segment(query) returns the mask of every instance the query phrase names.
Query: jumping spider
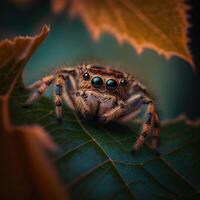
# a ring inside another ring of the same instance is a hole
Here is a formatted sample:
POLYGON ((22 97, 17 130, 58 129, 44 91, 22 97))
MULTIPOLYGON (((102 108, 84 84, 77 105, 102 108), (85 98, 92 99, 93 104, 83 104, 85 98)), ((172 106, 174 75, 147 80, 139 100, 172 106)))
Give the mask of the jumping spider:
POLYGON ((69 68, 65 67, 58 70, 52 75, 47 76, 27 87, 27 89, 36 89, 37 91, 26 101, 25 105, 27 106, 32 104, 42 96, 50 84, 54 82, 54 95, 55 111, 58 121, 62 122, 62 104, 63 100, 72 110, 77 110, 86 118, 91 117, 95 117, 101 122, 105 123, 111 121, 126 122, 134 118, 138 114, 141 109, 142 105, 147 105, 147 110, 140 134, 136 142, 133 146, 132 152, 136 151, 144 144, 145 138, 152 131, 152 148, 158 156, 159 154, 158 150, 159 140, 159 118, 153 101, 149 93, 140 83, 136 81, 134 77, 128 74, 101 66, 84 64, 75 68, 69 68))

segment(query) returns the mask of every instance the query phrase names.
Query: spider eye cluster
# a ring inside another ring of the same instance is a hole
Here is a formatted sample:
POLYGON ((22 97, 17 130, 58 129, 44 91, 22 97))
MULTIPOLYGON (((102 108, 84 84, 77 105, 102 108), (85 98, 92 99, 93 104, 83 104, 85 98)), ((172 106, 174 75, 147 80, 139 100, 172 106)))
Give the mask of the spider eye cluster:
MULTIPOLYGON (((99 76, 96 76, 92 78, 91 83, 94 88, 100 88, 104 83, 103 79, 99 76)), ((108 79, 105 84, 106 88, 109 90, 115 90, 118 86, 118 84, 116 80, 114 79, 108 79)), ((128 83, 129 82, 125 79, 121 79, 119 83, 121 87, 125 87, 128 83)), ((87 72, 86 71, 83 75, 83 79, 87 81, 90 79, 90 74, 87 72)))

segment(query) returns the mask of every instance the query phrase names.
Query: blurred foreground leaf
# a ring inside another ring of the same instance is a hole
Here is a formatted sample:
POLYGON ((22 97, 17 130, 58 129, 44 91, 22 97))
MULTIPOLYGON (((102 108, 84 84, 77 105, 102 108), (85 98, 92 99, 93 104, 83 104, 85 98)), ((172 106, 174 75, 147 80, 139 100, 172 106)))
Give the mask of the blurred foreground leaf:
POLYGON ((92 34, 93 38, 97 40, 101 34, 106 32, 112 34, 120 43, 124 42, 128 42, 135 48, 138 53, 141 53, 146 48, 152 49, 168 58, 172 56, 178 56, 190 63, 193 68, 194 64, 187 44, 189 40, 187 34, 187 30, 189 26, 187 19, 187 13, 188 7, 184 1, 184 0, 142 0, 52 0, 51 3, 52 9, 54 13, 59 13, 68 6, 69 11, 72 16, 80 16, 92 34))
POLYGON ((36 125, 29 126, 25 125, 25 121, 22 117, 21 121, 23 125, 17 126, 10 122, 10 114, 9 105, 14 103, 10 98, 14 91, 17 83, 21 80, 21 77, 24 66, 35 50, 37 48, 47 35, 49 31, 48 27, 44 26, 42 32, 38 35, 34 37, 18 37, 12 40, 5 40, 0 43, 0 120, 0 187, 0 199, 21 199, 19 200, 36 199, 40 200, 54 199, 59 200, 64 199, 64 193, 54 168, 47 156, 47 150, 55 149, 55 145, 48 136, 46 132, 40 127, 36 125))

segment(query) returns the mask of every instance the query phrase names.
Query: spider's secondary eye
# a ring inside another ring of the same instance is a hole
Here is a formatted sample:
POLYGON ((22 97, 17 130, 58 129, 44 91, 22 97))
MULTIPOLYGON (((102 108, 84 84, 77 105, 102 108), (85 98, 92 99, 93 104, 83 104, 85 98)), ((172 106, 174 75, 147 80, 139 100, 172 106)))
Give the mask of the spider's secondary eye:
POLYGON ((85 80, 89 80, 90 78, 89 72, 88 74, 87 72, 83 74, 83 79, 85 80))
POLYGON ((113 90, 117 88, 117 83, 114 79, 110 79, 106 82, 106 86, 109 90, 113 90))
POLYGON ((128 82, 126 81, 128 80, 123 79, 120 81, 120 85, 124 87, 126 86, 128 82))
POLYGON ((92 86, 96 88, 98 88, 102 86, 103 84, 103 80, 99 77, 94 77, 91 82, 92 86))
POLYGON ((99 65, 95 66, 95 68, 100 69, 106 69, 102 66, 99 65))
POLYGON ((90 68, 94 69, 105 69, 105 67, 99 65, 95 65, 90 68))

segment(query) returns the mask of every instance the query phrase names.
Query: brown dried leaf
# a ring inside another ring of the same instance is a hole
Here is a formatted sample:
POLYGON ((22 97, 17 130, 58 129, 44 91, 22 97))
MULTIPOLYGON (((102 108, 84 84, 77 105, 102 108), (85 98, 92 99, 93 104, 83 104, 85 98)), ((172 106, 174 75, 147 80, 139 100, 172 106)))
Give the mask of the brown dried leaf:
POLYGON ((51 6, 53 13, 57 14, 61 12, 66 8, 67 4, 68 1, 64 0, 51 0, 51 6))
MULTIPOLYGON (((103 32, 111 33, 120 43, 124 42, 128 42, 135 48, 138 53, 140 53, 146 48, 152 49, 168 58, 175 56, 173 55, 180 57, 190 63, 194 67, 193 61, 187 45, 188 42, 187 31, 189 24, 187 20, 187 13, 188 7, 183 0, 178 1, 176 0, 162 0, 164 1, 156 0, 114 0, 65 0, 68 4, 70 3, 69 9, 72 16, 80 16, 92 34, 94 40, 98 39, 103 32)), ((59 11, 56 8, 60 7, 65 4, 59 4, 60 1, 54 0, 53 6, 53 10, 59 11)), ((58 8, 61 12, 62 8, 58 8)))
POLYGON ((44 26, 41 33, 34 37, 17 37, 13 40, 5 40, 0 43, 0 86, 1 84, 0 93, 0 159, 1 163, 0 168, 1 177, 0 184, 0 199, 64 199, 64 193, 54 168, 47 155, 47 150, 51 150, 56 148, 55 144, 54 144, 43 129, 38 126, 15 126, 11 124, 9 114, 9 99, 15 85, 20 79, 24 66, 35 50, 45 38, 49 31, 48 27, 44 26))

